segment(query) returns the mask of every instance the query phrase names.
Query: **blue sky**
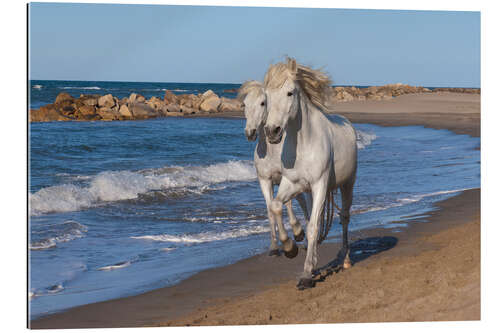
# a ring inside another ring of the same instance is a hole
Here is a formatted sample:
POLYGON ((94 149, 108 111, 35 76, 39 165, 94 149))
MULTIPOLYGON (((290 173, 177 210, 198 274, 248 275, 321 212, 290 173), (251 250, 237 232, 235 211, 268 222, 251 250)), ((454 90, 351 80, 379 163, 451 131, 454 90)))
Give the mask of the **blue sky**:
POLYGON ((129 5, 33 3, 30 9, 30 79, 118 81, 189 82, 206 82, 239 83, 249 79, 261 79, 270 64, 283 59, 285 55, 294 56, 300 63, 325 69, 337 85, 377 85, 400 82, 414 85, 435 86, 480 87, 480 12, 408 11, 286 8, 176 6, 158 5, 129 5))

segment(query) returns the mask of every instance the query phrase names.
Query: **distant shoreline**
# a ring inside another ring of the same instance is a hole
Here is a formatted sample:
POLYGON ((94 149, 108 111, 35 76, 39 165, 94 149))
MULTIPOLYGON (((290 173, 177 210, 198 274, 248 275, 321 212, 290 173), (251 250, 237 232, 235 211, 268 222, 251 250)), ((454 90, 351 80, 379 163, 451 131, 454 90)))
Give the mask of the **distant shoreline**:
MULTIPOLYGON (((126 97, 119 98, 110 94, 101 95, 97 94, 81 94, 78 98, 64 91, 58 94, 54 102, 29 111, 29 122, 69 121, 107 121, 151 119, 164 117, 210 116, 214 115, 225 116, 234 113, 243 112, 242 102, 234 98, 220 97, 210 89, 198 94, 177 94, 175 89, 165 91, 163 98, 154 96, 148 99, 137 93, 133 93, 126 97)), ((480 94, 480 89, 470 88, 437 88, 431 89, 424 87, 417 87, 400 84, 390 84, 383 86, 374 86, 361 88, 354 86, 349 87, 337 86, 332 86, 327 103, 333 106, 339 103, 358 101, 381 101, 390 100, 403 95, 425 93, 436 94, 443 93, 480 94)), ((237 92, 237 87, 225 89, 221 92, 234 96, 237 92)), ((71 87, 76 90, 89 89, 95 89, 99 87, 71 87)), ((41 89, 42 85, 36 85, 37 89, 41 89)), ((100 88, 94 91, 100 92, 100 88)))

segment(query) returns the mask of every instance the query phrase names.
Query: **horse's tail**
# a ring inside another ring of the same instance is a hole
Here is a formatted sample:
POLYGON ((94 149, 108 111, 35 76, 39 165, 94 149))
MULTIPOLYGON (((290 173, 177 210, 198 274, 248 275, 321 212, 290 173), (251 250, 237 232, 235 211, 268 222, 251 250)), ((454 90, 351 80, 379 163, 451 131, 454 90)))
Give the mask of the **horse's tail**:
POLYGON ((318 244, 321 244, 327 237, 333 223, 335 203, 334 202, 334 198, 335 190, 327 191, 325 206, 324 204, 323 211, 321 217, 321 222, 319 230, 318 244))

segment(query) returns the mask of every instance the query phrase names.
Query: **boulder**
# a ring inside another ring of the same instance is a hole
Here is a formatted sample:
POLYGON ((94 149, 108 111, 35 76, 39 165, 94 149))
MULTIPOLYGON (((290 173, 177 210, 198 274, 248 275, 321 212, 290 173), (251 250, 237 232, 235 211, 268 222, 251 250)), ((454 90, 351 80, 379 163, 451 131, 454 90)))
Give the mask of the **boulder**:
POLYGON ((129 109, 127 105, 124 104, 120 106, 119 111, 120 115, 126 118, 128 118, 132 119, 133 117, 133 116, 129 109))
POLYGON ((136 103, 136 102, 140 103, 144 103, 145 101, 145 97, 139 94, 133 93, 129 96, 128 102, 131 103, 136 103))
POLYGON ((183 105, 184 106, 180 106, 179 111, 181 113, 184 115, 195 114, 199 112, 199 110, 183 105))
POLYGON ((73 120, 68 117, 63 116, 60 112, 56 110, 54 104, 50 104, 43 106, 36 110, 32 109, 29 114, 29 122, 38 122, 59 121, 64 121, 73 120))
POLYGON ((120 114, 118 111, 117 107, 109 108, 111 107, 104 107, 97 109, 96 113, 102 118, 102 120, 108 121, 113 120, 118 120, 120 116, 120 114))
POLYGON ((241 106, 241 102, 235 99, 231 99, 223 97, 222 96, 220 105, 218 106, 218 110, 219 112, 238 111, 243 111, 242 107, 241 106))
POLYGON ((55 100, 55 104, 61 104, 65 102, 69 102, 72 103, 74 99, 72 96, 65 92, 62 92, 58 94, 55 100))
POLYGON ((165 91, 164 100, 167 105, 170 104, 176 104, 177 102, 177 97, 174 93, 169 90, 167 90, 165 91))
POLYGON ((135 102, 133 103, 129 103, 128 107, 134 118, 135 119, 145 119, 154 118, 158 116, 158 114, 155 110, 155 109, 145 103, 139 102, 135 102))
POLYGON ((171 103, 166 106, 167 115, 170 115, 170 113, 180 113, 180 109, 179 105, 171 103))
POLYGON ((82 105, 75 113, 76 118, 81 119, 79 118, 84 118, 86 119, 95 115, 96 113, 95 107, 87 105, 82 105))
POLYGON ((217 112, 219 106, 221 102, 220 98, 216 95, 214 94, 212 95, 205 98, 204 99, 202 95, 202 100, 203 100, 199 107, 200 110, 204 112, 217 112))
POLYGON ((97 103, 99 107, 111 108, 111 107, 115 106, 115 101, 112 95, 110 93, 99 98, 97 103))

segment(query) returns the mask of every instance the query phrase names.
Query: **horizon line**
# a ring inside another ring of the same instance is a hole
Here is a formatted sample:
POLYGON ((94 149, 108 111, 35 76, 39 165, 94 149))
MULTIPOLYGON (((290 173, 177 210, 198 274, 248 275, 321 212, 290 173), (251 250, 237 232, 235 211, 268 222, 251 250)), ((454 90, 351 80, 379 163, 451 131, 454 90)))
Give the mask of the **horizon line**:
MULTIPOLYGON (((27 81, 55 81, 78 82, 96 82, 133 83, 153 83, 180 84, 229 84, 240 85, 244 82, 239 83, 231 82, 185 82, 163 81, 131 81, 109 80, 76 80, 54 79, 30 79, 27 81)), ((373 86, 382 86, 402 83, 400 84, 418 87, 443 88, 459 88, 480 89, 480 86, 461 86, 441 85, 437 86, 431 85, 412 85, 407 83, 397 82, 395 83, 373 84, 356 84, 352 83, 334 84, 330 85, 333 87, 338 86, 342 86, 346 87, 351 86, 364 86, 368 87, 373 86)))

